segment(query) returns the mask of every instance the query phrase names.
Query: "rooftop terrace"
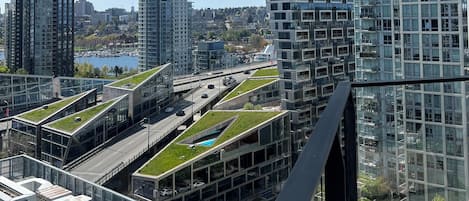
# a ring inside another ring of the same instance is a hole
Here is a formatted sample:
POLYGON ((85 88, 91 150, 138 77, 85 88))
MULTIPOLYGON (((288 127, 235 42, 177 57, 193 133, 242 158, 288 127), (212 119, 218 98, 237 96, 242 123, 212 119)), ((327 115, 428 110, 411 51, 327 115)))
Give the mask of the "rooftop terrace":
POLYGON ((66 107, 74 102, 87 94, 87 92, 85 92, 72 97, 68 98, 46 105, 47 107, 43 106, 39 108, 33 110, 19 115, 18 117, 22 118, 29 121, 36 123, 38 123, 44 120, 57 112, 66 108, 66 107))
POLYGON ((129 89, 133 89, 135 88, 150 77, 160 71, 162 67, 157 67, 152 69, 151 69, 141 73, 134 75, 130 77, 119 80, 110 84, 110 86, 121 88, 129 89))
POLYGON ((96 106, 95 106, 74 114, 68 116, 48 124, 49 127, 69 133, 73 133, 75 131, 83 125, 84 125, 94 118, 100 113, 104 111, 112 105, 118 100, 114 99, 113 99, 96 106), (76 121, 79 117, 80 121, 76 121))
POLYGON ((236 97, 244 94, 254 90, 265 85, 272 83, 278 79, 250 79, 243 82, 238 86, 222 99, 222 101, 227 101, 232 99, 236 97))
POLYGON ((262 69, 258 70, 254 73, 252 77, 274 77, 279 76, 279 72, 277 68, 265 68, 267 69, 262 69))
POLYGON ((198 156, 239 135, 248 130, 257 126, 282 113, 283 112, 242 111, 210 111, 194 124, 185 131, 182 135, 178 137, 160 152, 141 169, 139 171, 140 174, 152 176, 158 176, 198 156), (181 142, 217 125, 227 121, 232 118, 234 119, 216 139, 213 145, 209 146, 195 144, 193 149, 189 149, 189 145, 180 143, 181 142))

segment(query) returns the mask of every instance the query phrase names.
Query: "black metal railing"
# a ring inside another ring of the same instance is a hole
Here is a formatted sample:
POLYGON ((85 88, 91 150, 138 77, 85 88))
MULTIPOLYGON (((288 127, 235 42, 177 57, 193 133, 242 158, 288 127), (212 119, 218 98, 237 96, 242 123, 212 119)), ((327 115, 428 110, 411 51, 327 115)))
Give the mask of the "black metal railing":
POLYGON ((355 88, 378 87, 386 87, 407 85, 439 83, 469 81, 469 76, 462 77, 414 79, 386 81, 360 82, 350 82, 346 81, 340 82, 329 100, 328 105, 318 121, 312 134, 303 150, 297 160, 288 179, 278 197, 276 201, 312 201, 315 194, 319 183, 323 178, 325 186, 325 200, 330 201, 355 201, 358 199, 357 178, 358 171, 357 150, 356 111, 352 90, 355 88), (344 127, 341 134, 341 124, 344 127))

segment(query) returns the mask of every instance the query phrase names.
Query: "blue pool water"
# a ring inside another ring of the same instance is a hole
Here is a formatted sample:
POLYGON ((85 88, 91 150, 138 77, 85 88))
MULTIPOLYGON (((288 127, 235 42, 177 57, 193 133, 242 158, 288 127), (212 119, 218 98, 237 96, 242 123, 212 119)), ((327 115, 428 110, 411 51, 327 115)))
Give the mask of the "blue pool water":
POLYGON ((208 140, 201 142, 196 144, 203 146, 208 147, 212 146, 215 142, 216 140, 216 138, 208 140))

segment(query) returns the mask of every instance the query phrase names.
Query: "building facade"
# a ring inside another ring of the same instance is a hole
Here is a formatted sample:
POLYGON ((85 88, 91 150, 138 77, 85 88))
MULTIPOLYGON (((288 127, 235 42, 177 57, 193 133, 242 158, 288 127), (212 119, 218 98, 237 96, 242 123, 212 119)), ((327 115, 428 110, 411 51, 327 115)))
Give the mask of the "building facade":
POLYGON ((321 112, 325 109, 328 98, 332 93, 338 81, 351 79, 355 68, 354 49, 354 28, 352 11, 353 1, 349 0, 330 0, 318 2, 313 2, 306 0, 299 0, 295 1, 283 0, 278 1, 268 0, 267 4, 270 14, 270 24, 274 39, 274 45, 277 51, 278 68, 280 72, 280 85, 282 104, 282 108, 292 112, 292 130, 295 134, 293 150, 302 150, 305 140, 312 130, 321 112))
POLYGON ((79 0, 75 2, 75 9, 74 11, 75 17, 88 16, 89 16, 93 15, 95 11, 92 3, 87 1, 88 0, 79 0))
POLYGON ((11 129, 9 131, 9 154, 15 155, 18 154, 26 154, 41 159, 42 125, 90 107, 96 104, 97 100, 97 94, 95 89, 72 97, 46 105, 41 107, 18 115, 13 117, 11 129))
MULTIPOLYGON (((461 201, 469 199, 469 188, 467 139, 467 86, 462 82, 453 83, 418 85, 409 85, 404 87, 372 88, 357 90, 357 101, 360 167, 361 171, 373 176, 386 178, 392 189, 407 200, 430 201, 438 195, 447 200, 461 201)), ((388 80, 439 77, 452 77, 465 75, 464 62, 465 51, 468 47, 467 12, 466 1, 451 0, 447 1, 370 1, 355 1, 356 38, 357 60, 356 80, 361 81, 388 80)))
POLYGON ((197 48, 193 53, 194 61, 194 72, 201 72, 219 70, 225 67, 224 62, 225 52, 224 45, 224 41, 199 41, 197 48))
POLYGON ((15 72, 19 69, 25 69, 29 74, 42 75, 73 76, 74 72, 74 4, 73 0, 56 0, 33 1, 11 0, 10 4, 6 4, 6 14, 5 51, 6 63, 11 72, 15 72))
POLYGON ((41 132, 41 159, 57 167, 62 167, 70 162, 109 140, 123 131, 129 126, 128 105, 128 94, 120 97, 110 100, 57 120, 49 123, 43 126, 41 132))
POLYGON ((168 63, 172 63, 175 76, 176 75, 192 74, 192 48, 190 24, 190 19, 192 6, 190 2, 186 0, 174 0, 170 1, 160 0, 151 1, 147 0, 139 0, 139 13, 138 28, 139 46, 138 50, 139 54, 139 70, 143 71, 168 63))
POLYGON ((288 177, 291 167, 291 156, 288 112, 258 111, 210 111, 184 133, 176 139, 132 175, 132 191, 137 198, 144 200, 265 200, 275 200, 277 194, 288 177), (216 121, 216 125, 204 123, 208 118, 216 121), (251 123, 241 123, 249 120, 251 123), (193 130, 200 130, 194 134, 193 130))

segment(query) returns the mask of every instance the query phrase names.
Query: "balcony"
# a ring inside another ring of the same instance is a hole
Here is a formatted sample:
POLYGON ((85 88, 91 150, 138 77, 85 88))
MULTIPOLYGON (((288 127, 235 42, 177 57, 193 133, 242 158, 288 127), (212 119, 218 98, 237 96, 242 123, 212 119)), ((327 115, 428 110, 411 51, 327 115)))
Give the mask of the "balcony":
MULTIPOLYGON (((453 78, 438 78, 403 80, 364 82, 357 82, 353 83, 346 81, 340 82, 329 100, 327 107, 322 113, 320 118, 314 126, 314 130, 303 148, 289 177, 277 199, 279 201, 289 201, 293 198, 297 201, 311 201, 321 194, 321 200, 332 201, 356 201, 358 198, 358 162, 357 152, 365 151, 371 147, 359 147, 357 143, 357 121, 355 100, 353 96, 354 89, 377 87, 401 87, 405 85, 427 84, 469 81, 469 77, 455 77, 453 78)), ((408 184, 402 182, 404 178, 402 172, 409 168, 405 162, 405 156, 402 147, 406 145, 405 137, 398 137, 398 139, 403 139, 402 143, 396 144, 397 157, 393 162, 396 169, 397 177, 398 181, 395 187, 396 189, 392 195, 397 195, 397 200, 408 200, 406 196, 413 188, 405 186, 408 184)), ((374 171, 380 171, 385 163, 372 156, 367 154, 366 158, 362 158, 361 167, 374 171)), ((421 188, 417 191, 411 193, 420 193, 424 192, 421 188)), ((397 129, 401 128, 398 123, 397 129)))

